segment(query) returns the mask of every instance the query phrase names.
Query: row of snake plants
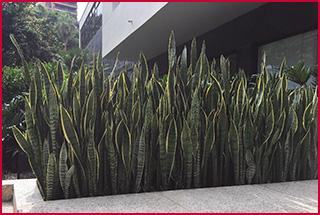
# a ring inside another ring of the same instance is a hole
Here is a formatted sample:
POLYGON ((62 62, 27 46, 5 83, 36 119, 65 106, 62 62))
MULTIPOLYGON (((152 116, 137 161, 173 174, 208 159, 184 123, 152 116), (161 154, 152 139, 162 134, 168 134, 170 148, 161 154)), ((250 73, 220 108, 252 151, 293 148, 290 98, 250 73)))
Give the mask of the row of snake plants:
POLYGON ((317 89, 302 87, 292 91, 287 91, 287 78, 283 71, 285 62, 281 65, 280 72, 276 75, 269 75, 263 59, 262 70, 256 81, 248 81, 243 70, 231 78, 229 61, 221 56, 219 64, 213 60, 210 64, 205 52, 205 44, 203 43, 200 55, 197 55, 196 40, 192 41, 188 65, 187 48, 177 57, 173 32, 169 38, 168 55, 168 74, 166 80, 160 79, 157 65, 149 69, 145 57, 141 52, 139 66, 134 66, 131 75, 125 69, 116 77, 112 75, 107 78, 104 74, 101 55, 93 58, 93 68, 83 66, 74 74, 65 72, 59 62, 55 72, 49 73, 39 60, 31 78, 25 70, 29 86, 29 94, 25 99, 25 116, 27 129, 25 133, 14 127, 13 132, 20 146, 28 155, 30 164, 37 177, 38 186, 44 200, 175 189, 274 182, 295 180, 314 179, 318 177, 317 110, 318 102, 317 89))

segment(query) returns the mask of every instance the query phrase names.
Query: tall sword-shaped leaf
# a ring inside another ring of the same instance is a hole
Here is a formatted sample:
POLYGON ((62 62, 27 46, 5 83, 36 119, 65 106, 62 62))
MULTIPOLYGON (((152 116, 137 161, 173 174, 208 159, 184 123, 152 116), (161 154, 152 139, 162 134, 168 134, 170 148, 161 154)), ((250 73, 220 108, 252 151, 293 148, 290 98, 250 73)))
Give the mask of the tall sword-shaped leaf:
POLYGON ((59 114, 58 111, 58 104, 56 94, 56 92, 53 85, 51 84, 50 83, 49 94, 49 109, 50 125, 51 143, 52 152, 56 157, 57 155, 57 140, 56 135, 57 137, 58 121, 59 114))
POLYGON ((64 72, 61 62, 58 62, 57 65, 57 85, 59 90, 61 91, 62 89, 63 84, 64 80, 64 72))
POLYGON ((146 142, 145 141, 145 136, 146 126, 143 126, 139 140, 138 150, 137 167, 137 174, 135 184, 135 191, 138 192, 140 191, 141 187, 141 183, 142 175, 144 170, 145 162, 145 146, 146 142))
POLYGON ((92 128, 90 128, 89 141, 87 149, 87 157, 89 164, 89 195, 90 195, 94 196, 98 194, 98 190, 99 172, 99 158, 98 153, 95 147, 94 136, 94 129, 92 128))
POLYGON ((75 154, 79 159, 80 157, 80 153, 81 153, 80 149, 80 145, 79 141, 78 136, 73 125, 71 117, 67 110, 61 105, 60 104, 61 121, 64 135, 67 141, 70 145, 75 154))
POLYGON ((193 38, 191 45, 190 61, 190 62, 192 70, 192 74, 194 74, 195 69, 198 57, 197 56, 197 51, 196 40, 197 39, 193 38))
POLYGON ((170 122, 166 139, 166 145, 167 163, 168 169, 167 178, 167 185, 168 185, 170 180, 174 165, 176 153, 177 141, 177 128, 175 119, 173 118, 170 122))
POLYGON ((173 31, 172 30, 170 36, 169 40, 168 51, 168 55, 169 69, 174 67, 175 62, 176 50, 176 46, 175 39, 173 31))
POLYGON ((183 85, 186 86, 187 84, 188 79, 187 72, 188 68, 187 65, 187 49, 188 48, 184 47, 181 57, 181 61, 180 65, 181 69, 181 77, 183 85))
POLYGON ((86 92, 85 88, 86 82, 85 84, 86 79, 85 81, 86 76, 85 72, 85 68, 83 68, 83 62, 80 69, 79 84, 79 93, 80 103, 80 107, 83 107, 85 102, 86 92))
POLYGON ((27 64, 25 60, 24 56, 19 44, 18 43, 14 37, 13 34, 10 34, 9 36, 12 42, 16 48, 21 59, 23 65, 24 71, 23 69, 25 80, 26 80, 26 84, 29 86, 31 82, 30 74, 28 69, 27 64))
POLYGON ((235 184, 239 184, 239 135, 234 121, 232 119, 228 136, 229 144, 231 151, 232 159, 233 163, 234 175, 234 182, 235 184))
POLYGON ((54 154, 50 154, 48 162, 46 180, 46 191, 47 193, 46 200, 51 200, 55 198, 55 194, 57 190, 57 181, 58 177, 56 159, 54 154))
POLYGON ((68 194, 67 196, 68 191, 66 189, 66 175, 68 170, 67 161, 67 150, 64 142, 63 144, 60 152, 59 163, 59 174, 60 184, 63 192, 66 199, 68 198, 68 194))
POLYGON ((202 185, 205 186, 206 186, 207 171, 209 154, 211 153, 215 140, 215 127, 214 129, 215 121, 215 117, 214 120, 211 122, 207 131, 205 140, 203 148, 203 154, 201 166, 202 178, 202 185))
POLYGON ((110 167, 111 186, 112 194, 116 194, 117 192, 117 161, 116 152, 113 141, 112 140, 113 133, 112 128, 108 125, 110 124, 106 124, 107 134, 105 139, 105 143, 107 151, 107 156, 110 167))
POLYGON ((191 188, 192 176, 192 156, 193 148, 191 138, 191 131, 188 124, 187 120, 184 117, 183 119, 184 123, 183 128, 181 134, 181 145, 183 152, 184 161, 185 173, 185 188, 191 188))

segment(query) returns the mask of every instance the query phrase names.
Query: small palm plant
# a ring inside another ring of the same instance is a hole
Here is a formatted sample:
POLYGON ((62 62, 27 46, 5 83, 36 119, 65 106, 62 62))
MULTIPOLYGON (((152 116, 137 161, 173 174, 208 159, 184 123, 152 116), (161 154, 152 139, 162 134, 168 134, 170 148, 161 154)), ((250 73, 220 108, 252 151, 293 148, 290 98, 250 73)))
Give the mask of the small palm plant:
POLYGON ((296 65, 285 69, 285 72, 289 80, 290 80, 300 85, 301 87, 306 86, 306 84, 310 78, 311 76, 311 71, 309 67, 305 64, 303 60, 302 60, 296 65))

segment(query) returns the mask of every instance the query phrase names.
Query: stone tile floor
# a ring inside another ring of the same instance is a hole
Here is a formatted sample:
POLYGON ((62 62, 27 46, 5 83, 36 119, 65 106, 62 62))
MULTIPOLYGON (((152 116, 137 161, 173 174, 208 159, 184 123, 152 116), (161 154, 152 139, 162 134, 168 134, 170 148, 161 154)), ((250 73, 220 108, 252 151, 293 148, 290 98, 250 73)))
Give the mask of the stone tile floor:
POLYGON ((207 188, 158 192, 131 194, 85 198, 49 201, 43 202, 36 185, 35 179, 22 179, 18 180, 3 181, 3 184, 14 184, 17 203, 17 208, 20 212, 39 213, 98 213, 102 212, 123 213, 136 213, 171 212, 180 213, 201 212, 220 213, 249 212, 258 213, 262 212, 273 213, 300 213, 305 212, 318 213, 318 180, 314 180, 256 185, 249 185, 207 188))

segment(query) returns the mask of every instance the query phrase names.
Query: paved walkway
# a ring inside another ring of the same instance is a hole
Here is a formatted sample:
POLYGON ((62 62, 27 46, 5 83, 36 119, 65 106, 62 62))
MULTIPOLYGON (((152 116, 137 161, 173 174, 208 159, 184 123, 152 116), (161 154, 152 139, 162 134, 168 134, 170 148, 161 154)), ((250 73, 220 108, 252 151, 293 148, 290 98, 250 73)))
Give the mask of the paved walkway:
POLYGON ((230 186, 226 187, 207 188, 145 193, 84 198, 43 202, 34 179, 23 179, 19 180, 9 180, 1 182, 4 184, 14 184, 18 212, 41 213, 101 213, 99 212, 126 213, 181 212, 185 213, 192 212, 228 213, 239 212, 249 212, 258 213, 262 212, 275 213, 288 213, 305 212, 318 213, 318 180, 279 183, 256 185, 230 186))

